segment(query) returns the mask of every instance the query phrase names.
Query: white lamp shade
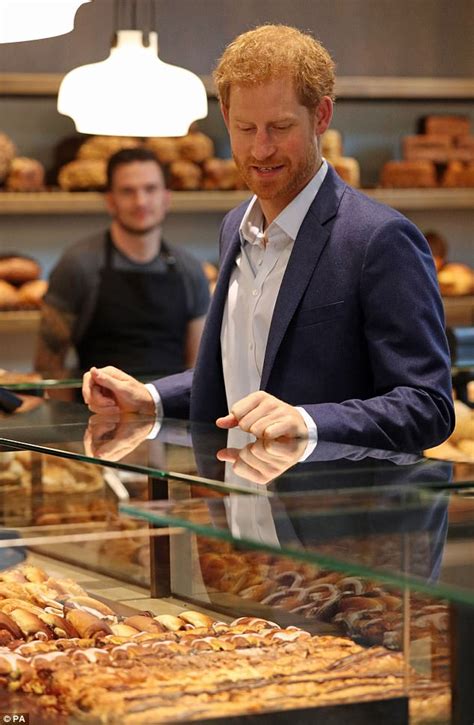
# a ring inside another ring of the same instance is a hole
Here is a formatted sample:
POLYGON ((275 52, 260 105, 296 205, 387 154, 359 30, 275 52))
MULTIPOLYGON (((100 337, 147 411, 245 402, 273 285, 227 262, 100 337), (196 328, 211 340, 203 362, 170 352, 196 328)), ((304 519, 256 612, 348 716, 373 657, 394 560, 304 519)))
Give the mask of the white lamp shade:
POLYGON ((0 0, 0 42, 3 43, 34 40, 44 38, 57 36, 73 31, 75 15, 79 7, 91 0, 0 0))
POLYGON ((141 31, 121 30, 118 34, 117 47, 112 48, 109 58, 103 62, 86 65, 75 69, 65 76, 60 87, 58 99, 58 112, 73 117, 77 131, 90 134, 128 136, 181 136, 186 134, 192 122, 208 115, 207 94, 203 83, 195 74, 182 68, 162 62, 157 55, 157 33, 150 33, 150 46, 144 48, 141 31))

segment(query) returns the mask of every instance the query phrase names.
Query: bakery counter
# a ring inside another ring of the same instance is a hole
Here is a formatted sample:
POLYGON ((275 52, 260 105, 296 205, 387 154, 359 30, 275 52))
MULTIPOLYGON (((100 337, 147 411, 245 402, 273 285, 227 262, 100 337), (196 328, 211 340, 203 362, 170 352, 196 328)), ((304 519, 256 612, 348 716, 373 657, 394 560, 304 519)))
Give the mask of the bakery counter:
POLYGON ((105 570, 114 545, 121 548, 126 561, 128 525, 150 525, 143 537, 150 551, 150 583, 138 587, 114 573, 96 572, 83 557, 92 532, 79 531, 69 537, 69 562, 63 563, 64 531, 45 530, 35 539, 27 528, 6 532, 0 538, 0 694, 5 711, 27 712, 46 722, 158 723, 168 721, 232 722, 233 716, 264 723, 287 722, 290 710, 300 723, 346 722, 429 723, 465 722, 456 715, 459 700, 456 681, 452 688, 454 592, 434 583, 439 574, 440 545, 445 529, 444 498, 420 491, 358 491, 303 496, 290 494, 269 497, 189 491, 176 483, 169 488, 170 500, 159 504, 125 506, 131 518, 122 513, 124 529, 95 532, 105 570))

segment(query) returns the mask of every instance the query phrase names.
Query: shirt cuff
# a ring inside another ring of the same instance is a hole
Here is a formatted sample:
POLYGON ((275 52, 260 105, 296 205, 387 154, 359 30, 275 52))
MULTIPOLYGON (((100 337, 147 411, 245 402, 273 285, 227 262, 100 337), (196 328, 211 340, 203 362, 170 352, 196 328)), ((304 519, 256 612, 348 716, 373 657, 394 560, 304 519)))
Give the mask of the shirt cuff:
POLYGON ((318 432, 316 423, 314 420, 305 409, 299 406, 296 406, 295 409, 299 412, 303 419, 308 429, 308 442, 305 450, 302 456, 299 460, 299 462, 304 462, 313 452, 317 445, 318 439, 318 432))
POLYGON ((150 393, 153 399, 155 406, 155 414, 157 419, 153 427, 147 437, 147 439, 153 440, 158 434, 161 428, 161 420, 163 417, 163 407, 160 395, 154 385, 149 383, 144 385, 150 393))

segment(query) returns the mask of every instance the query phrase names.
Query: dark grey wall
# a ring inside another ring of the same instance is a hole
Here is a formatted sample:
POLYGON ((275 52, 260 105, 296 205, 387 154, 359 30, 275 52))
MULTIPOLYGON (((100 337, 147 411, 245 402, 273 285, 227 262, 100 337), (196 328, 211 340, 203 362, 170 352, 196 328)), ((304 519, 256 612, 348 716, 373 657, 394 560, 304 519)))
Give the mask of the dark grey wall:
MULTIPOLYGON (((468 77, 474 76, 474 0, 156 0, 160 53, 163 60, 184 65, 201 74, 208 74, 225 46, 238 33, 263 22, 278 22, 292 24, 312 31, 334 55, 340 75, 386 75, 468 77)), ((78 10, 75 31, 65 36, 20 44, 0 45, 0 72, 64 72, 79 64, 101 60, 107 56, 113 27, 113 0, 94 0, 78 10)), ((149 0, 138 0, 140 20, 144 22, 149 0)))

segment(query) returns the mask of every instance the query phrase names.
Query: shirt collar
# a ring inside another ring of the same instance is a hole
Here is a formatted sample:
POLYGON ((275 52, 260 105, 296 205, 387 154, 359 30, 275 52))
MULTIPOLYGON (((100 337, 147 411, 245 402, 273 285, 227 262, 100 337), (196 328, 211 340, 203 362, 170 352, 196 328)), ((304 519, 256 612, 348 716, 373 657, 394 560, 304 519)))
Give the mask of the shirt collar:
MULTIPOLYGON (((320 167, 315 175, 295 198, 286 206, 269 226, 266 231, 266 236, 270 242, 279 240, 284 236, 289 241, 295 241, 302 223, 312 203, 322 184, 329 168, 327 162, 324 158, 320 167)), ((239 232, 242 245, 246 242, 253 244, 261 244, 263 239, 263 215, 258 197, 254 195, 244 215, 239 228, 239 232)))

